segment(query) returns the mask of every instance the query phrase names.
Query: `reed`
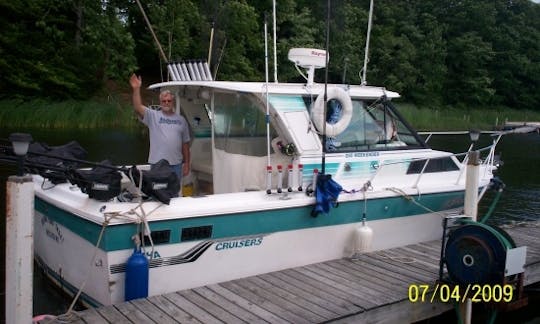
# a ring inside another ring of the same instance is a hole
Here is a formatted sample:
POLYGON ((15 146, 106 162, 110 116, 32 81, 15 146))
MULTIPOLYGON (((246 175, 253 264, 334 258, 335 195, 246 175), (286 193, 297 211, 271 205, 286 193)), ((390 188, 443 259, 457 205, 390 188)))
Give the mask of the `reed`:
POLYGON ((540 111, 520 110, 499 107, 497 108, 487 108, 461 109, 450 107, 424 107, 420 108, 411 104, 398 104, 400 113, 409 121, 414 128, 420 131, 443 131, 475 129, 484 130, 491 130, 499 128, 507 121, 540 121, 540 111))
POLYGON ((138 123, 131 107, 129 106, 111 102, 87 101, 77 101, 73 100, 61 102, 49 102, 41 100, 4 100, 0 102, 0 127, 6 127, 15 128, 19 127, 28 128, 80 129, 103 128, 116 128, 120 127, 129 128, 135 127, 138 123))
MULTIPOLYGON (((49 102, 35 99, 37 100, 0 100, 0 127, 18 128, 88 129, 111 128, 131 128, 140 127, 130 104, 113 101, 98 101, 94 100, 80 101, 49 102)), ((520 110, 505 108, 478 108, 465 110, 451 107, 420 107, 405 103, 397 103, 399 110, 415 129, 425 131, 464 130, 474 128, 482 130, 490 130, 501 126, 506 121, 540 121, 540 111, 520 110)))

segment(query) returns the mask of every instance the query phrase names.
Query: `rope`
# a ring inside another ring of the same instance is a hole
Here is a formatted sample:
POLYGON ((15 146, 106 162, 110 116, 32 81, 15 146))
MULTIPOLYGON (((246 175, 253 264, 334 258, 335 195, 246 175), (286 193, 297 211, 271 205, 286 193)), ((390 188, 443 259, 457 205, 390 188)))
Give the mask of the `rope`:
MULTIPOLYGON (((385 253, 380 252, 376 252, 372 254, 383 259, 386 259, 395 261, 404 264, 411 264, 417 262, 417 259, 412 257, 392 256, 385 253)), ((361 253, 355 253, 351 258, 351 260, 359 260, 360 258, 363 254, 361 253)))
POLYGON ((413 203, 419 207, 431 213, 433 213, 437 214, 442 217, 446 217, 443 213, 436 211, 433 210, 422 204, 417 201, 411 196, 407 194, 401 189, 393 187, 389 187, 391 188, 385 188, 385 190, 388 190, 400 195, 407 200, 413 203))
MULTIPOLYGON (((146 213, 143 206, 142 193, 142 173, 139 169, 140 174, 139 183, 137 187, 137 195, 139 199, 138 205, 124 212, 118 212, 116 211, 103 213, 104 221, 94 249, 94 253, 90 263, 90 267, 95 264, 100 244, 106 228, 113 219, 122 219, 136 222, 137 226, 137 232, 132 238, 137 247, 141 244, 141 241, 137 233, 144 233, 149 238, 152 249, 151 250, 151 258, 153 258, 154 252, 154 244, 150 234, 151 232, 147 218, 154 212, 164 204, 160 204, 153 209, 146 213), (128 215, 135 215, 135 218, 130 216, 128 215), (140 228, 144 225, 144 230, 140 228), (140 212, 136 211, 140 208, 140 212)), ((89 270, 87 274, 66 313, 51 318, 44 323, 51 323, 53 320, 61 323, 69 323, 80 319, 79 313, 73 310, 73 309, 89 279, 91 273, 89 270)), ((132 173, 130 169, 129 176, 131 181, 134 182, 132 173)), ((142 240, 143 250, 144 248, 144 240, 142 240)))
POLYGON ((363 188, 357 189, 345 190, 344 188, 342 191, 343 193, 354 194, 359 192, 363 192, 364 194, 364 200, 365 198, 365 194, 369 189, 369 191, 373 190, 373 188, 370 180, 369 180, 361 187, 363 188))
MULTIPOLYGON (((80 318, 76 311, 74 313, 73 309, 83 290, 90 276, 91 271, 88 271, 86 278, 85 278, 66 313, 50 319, 45 323, 49 323, 56 320, 62 323, 67 323, 71 322, 80 318)), ((111 220, 106 217, 104 223, 103 221, 102 227, 97 242, 95 246, 94 253, 90 265, 95 264, 95 260, 99 249, 99 246, 106 228, 110 221, 111 220)), ((107 216, 106 213, 104 216, 107 216)))
POLYGON ((405 264, 411 264, 416 262, 417 261, 416 258, 410 257, 392 256, 385 253, 379 252, 375 253, 375 255, 385 259, 387 259, 399 262, 405 264))

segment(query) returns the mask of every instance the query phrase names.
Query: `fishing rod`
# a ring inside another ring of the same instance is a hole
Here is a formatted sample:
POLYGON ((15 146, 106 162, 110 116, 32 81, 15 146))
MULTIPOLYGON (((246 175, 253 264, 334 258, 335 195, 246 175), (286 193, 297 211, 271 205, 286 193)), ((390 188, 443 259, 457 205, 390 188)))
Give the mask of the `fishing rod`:
MULTIPOLYGON (((124 172, 130 169, 122 165, 121 167, 103 164, 102 162, 98 163, 80 159, 67 157, 59 155, 47 153, 40 152, 36 152, 28 151, 27 155, 41 156, 60 160, 64 162, 73 162, 95 167, 101 167, 124 172)), ((10 146, 0 145, 0 148, 6 152, 12 151, 12 148, 10 146)), ((39 164, 39 162, 35 162, 27 159, 25 164, 29 165, 34 164, 39 164)), ((0 158, 10 160, 11 156, 10 155, 6 155, 0 158)), ((13 152, 13 156, 16 160, 16 158, 13 152)), ((46 165, 47 169, 50 165, 46 165)), ((55 166, 51 164, 50 166, 55 166)))
POLYGON ((328 83, 329 58, 329 44, 330 22, 330 0, 327 0, 327 11, 326 34, 326 53, 325 58, 326 62, 325 73, 324 96, 324 105, 323 114, 325 121, 323 124, 323 129, 322 140, 323 144, 322 153, 322 164, 321 169, 323 176, 325 173, 325 158, 327 137, 326 132, 326 120, 328 105, 328 97, 327 93, 328 83))
POLYGON ((139 0, 135 0, 139 8, 148 27, 150 31, 162 57, 165 62, 169 61, 163 50, 163 49, 155 33, 147 16, 144 9, 143 9, 142 5, 139 0))

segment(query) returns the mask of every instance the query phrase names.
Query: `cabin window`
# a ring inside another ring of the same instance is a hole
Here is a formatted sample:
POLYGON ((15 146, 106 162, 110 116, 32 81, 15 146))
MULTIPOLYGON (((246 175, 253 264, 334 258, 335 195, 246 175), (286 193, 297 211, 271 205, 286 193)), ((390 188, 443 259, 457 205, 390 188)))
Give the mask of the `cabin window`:
MULTIPOLYGON (((267 154, 266 123, 265 115, 261 108, 260 104, 255 97, 248 94, 236 93, 215 93, 214 109, 214 124, 215 144, 216 148, 230 153, 254 156, 264 156, 267 154)), ((272 129, 271 134, 276 134, 272 129)))
MULTIPOLYGON (((348 152, 368 150, 380 150, 403 149, 423 147, 423 144, 410 128, 406 124, 402 122, 400 117, 393 109, 389 103, 384 103, 370 102, 357 99, 352 99, 353 113, 350 123, 344 131, 336 136, 332 137, 327 136, 326 147, 325 145, 326 152, 348 152)), ((327 122, 331 124, 335 123, 342 113, 339 101, 335 100, 330 100, 328 104, 327 113, 327 122)), ((310 97, 304 97, 308 107, 312 106, 310 97)))
MULTIPOLYGON (((446 172, 459 170, 459 168, 453 160, 449 157, 440 158, 430 159, 425 168, 424 173, 446 172)), ((416 161, 412 161, 409 165, 407 172, 407 174, 417 174, 421 173, 427 160, 420 160, 416 161)))

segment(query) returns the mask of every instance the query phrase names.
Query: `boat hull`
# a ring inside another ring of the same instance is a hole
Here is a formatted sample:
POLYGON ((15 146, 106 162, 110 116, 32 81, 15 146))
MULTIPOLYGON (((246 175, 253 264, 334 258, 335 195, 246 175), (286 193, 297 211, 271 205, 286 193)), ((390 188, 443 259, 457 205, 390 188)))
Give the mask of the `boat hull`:
MULTIPOLYGON (((156 295, 319 262, 351 256, 354 252, 356 230, 361 224, 363 199, 342 203, 328 214, 323 214, 313 218, 310 214, 311 206, 257 212, 173 220, 148 223, 152 230, 167 227, 178 233, 184 226, 212 225, 213 231, 211 237, 183 242, 171 239, 169 243, 145 247, 145 252, 149 258, 149 295, 156 295), (267 217, 273 218, 274 225, 269 227, 261 225, 267 217), (246 219, 251 219, 250 228, 244 231, 246 219)), ((110 305, 124 300, 125 263, 133 251, 133 246, 124 246, 122 242, 130 242, 130 237, 125 233, 134 233, 137 225, 129 223, 108 226, 100 236, 102 226, 90 222, 82 223, 79 216, 62 210, 38 198, 35 227, 35 252, 38 262, 49 276, 71 294, 84 284, 82 299, 88 305, 110 305), (101 236, 100 249, 95 246, 101 236)), ((401 197, 391 197, 368 202, 367 214, 368 224, 373 230, 372 250, 377 250, 436 239, 442 235, 442 218, 444 213, 453 212, 462 201, 463 191, 422 196, 422 200, 433 209, 441 212, 430 213, 401 197)))

